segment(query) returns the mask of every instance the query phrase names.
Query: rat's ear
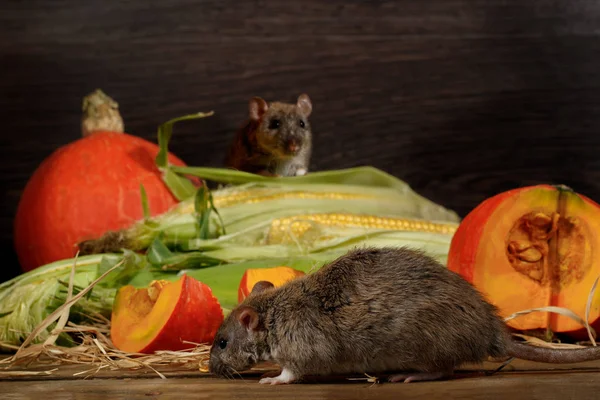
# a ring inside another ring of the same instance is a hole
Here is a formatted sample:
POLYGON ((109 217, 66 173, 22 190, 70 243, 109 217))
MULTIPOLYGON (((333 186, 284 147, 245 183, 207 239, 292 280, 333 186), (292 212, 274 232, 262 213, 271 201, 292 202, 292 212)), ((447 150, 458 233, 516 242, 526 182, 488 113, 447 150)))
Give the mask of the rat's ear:
POLYGON ((249 306, 241 306, 238 310, 237 314, 237 318, 241 325, 245 327, 248 331, 257 331, 259 324, 259 317, 257 311, 253 308, 249 306))
POLYGON ((308 95, 306 94, 302 94, 298 97, 297 102, 297 106, 306 117, 310 116, 310 115, 312 111, 312 104, 310 99, 308 95))
POLYGON ((249 113, 250 119, 255 120, 253 121, 258 121, 262 116, 269 108, 267 102, 263 99, 259 97, 253 97, 249 103, 249 113))
POLYGON ((274 284, 268 281, 258 281, 253 287, 249 295, 253 295, 261 292, 268 289, 274 288, 274 284))

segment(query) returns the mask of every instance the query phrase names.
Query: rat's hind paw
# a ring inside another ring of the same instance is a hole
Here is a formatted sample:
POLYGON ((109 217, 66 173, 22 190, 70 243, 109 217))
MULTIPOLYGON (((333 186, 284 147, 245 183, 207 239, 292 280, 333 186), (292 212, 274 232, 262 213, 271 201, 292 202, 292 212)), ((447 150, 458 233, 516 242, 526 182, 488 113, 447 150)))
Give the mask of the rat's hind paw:
POLYGON ((406 374, 398 374, 390 376, 388 379, 389 382, 398 382, 402 381, 406 383, 421 381, 429 381, 440 380, 451 377, 452 373, 448 372, 427 373, 423 372, 416 372, 418 373, 406 374))
POLYGON ((260 379, 259 382, 261 384, 269 384, 273 385, 284 384, 288 384, 294 382, 296 378, 288 369, 284 368, 278 376, 274 377, 269 377, 260 379))

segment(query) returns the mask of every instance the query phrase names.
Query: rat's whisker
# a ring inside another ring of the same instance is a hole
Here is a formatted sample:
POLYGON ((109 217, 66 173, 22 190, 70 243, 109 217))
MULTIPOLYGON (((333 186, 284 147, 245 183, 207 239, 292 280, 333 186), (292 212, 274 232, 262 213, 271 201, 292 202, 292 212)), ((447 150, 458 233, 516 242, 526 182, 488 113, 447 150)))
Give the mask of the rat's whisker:
POLYGON ((237 371, 238 370, 233 369, 233 373, 240 377, 241 380, 244 380, 243 376, 237 371))
POLYGON ((236 371, 232 368, 229 367, 224 369, 224 374, 228 380, 234 380, 233 372, 236 371))

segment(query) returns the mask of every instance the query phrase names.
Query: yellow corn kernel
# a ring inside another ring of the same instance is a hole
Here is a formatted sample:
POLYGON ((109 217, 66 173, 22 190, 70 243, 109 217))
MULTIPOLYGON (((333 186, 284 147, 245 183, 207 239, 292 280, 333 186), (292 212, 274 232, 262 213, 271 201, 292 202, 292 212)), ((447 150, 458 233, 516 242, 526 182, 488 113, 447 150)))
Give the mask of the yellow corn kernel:
MULTIPOLYGON (((232 206, 240 204, 250 204, 273 200, 292 199, 315 199, 338 200, 367 199, 374 198, 377 196, 364 194, 355 194, 328 192, 318 193, 314 192, 294 191, 282 193, 266 194, 273 190, 256 188, 232 193, 217 193, 213 192, 213 199, 216 209, 224 207, 232 206)), ((190 203, 180 209, 181 214, 192 213, 194 209, 194 204, 190 203)))
POLYGON ((288 243, 294 240, 299 240, 315 223, 326 226, 349 227, 359 227, 369 229, 378 229, 401 230, 415 232, 426 232, 446 234, 453 234, 458 226, 456 223, 438 223, 422 221, 416 221, 405 218, 397 218, 379 217, 368 215, 359 215, 347 213, 324 213, 320 214, 306 214, 274 219, 271 224, 267 238, 269 244, 281 244, 288 243))

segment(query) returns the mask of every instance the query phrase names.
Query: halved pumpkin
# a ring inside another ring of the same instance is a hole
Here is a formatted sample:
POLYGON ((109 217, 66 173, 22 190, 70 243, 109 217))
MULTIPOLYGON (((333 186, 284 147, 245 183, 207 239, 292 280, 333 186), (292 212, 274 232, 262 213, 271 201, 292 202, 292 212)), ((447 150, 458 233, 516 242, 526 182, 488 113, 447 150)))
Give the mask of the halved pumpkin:
POLYGON ((250 293, 255 284, 260 281, 267 281, 272 283, 276 287, 278 287, 289 281, 306 274, 302 271, 285 266, 279 266, 277 267, 269 268, 247 269, 242 277, 238 290, 238 302, 242 302, 250 293))
MULTIPOLYGON (((548 306, 556 306, 568 308, 583 318, 588 296, 594 282, 600 273, 600 204, 563 186, 537 185, 507 191, 487 199, 468 214, 461 223, 452 240, 449 252, 448 268, 460 274, 482 292, 500 311, 502 318, 526 309, 548 306)), ((521 330, 546 329, 579 337, 585 335, 585 328, 573 319, 554 313, 535 312, 521 316, 508 322, 511 327, 521 330)), ((591 309, 589 320, 593 327, 600 328, 600 289, 595 294, 591 309)))
POLYGON ((157 350, 180 350, 192 348, 192 344, 185 342, 200 343, 211 343, 223 319, 223 312, 217 300, 208 286, 184 274, 180 279, 174 282, 160 280, 151 282, 148 288, 137 289, 130 285, 120 288, 114 301, 111 322, 111 338, 115 346, 122 351, 137 353, 151 353, 157 350))

